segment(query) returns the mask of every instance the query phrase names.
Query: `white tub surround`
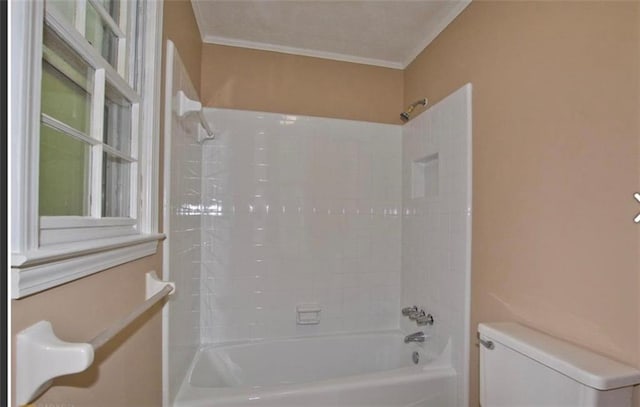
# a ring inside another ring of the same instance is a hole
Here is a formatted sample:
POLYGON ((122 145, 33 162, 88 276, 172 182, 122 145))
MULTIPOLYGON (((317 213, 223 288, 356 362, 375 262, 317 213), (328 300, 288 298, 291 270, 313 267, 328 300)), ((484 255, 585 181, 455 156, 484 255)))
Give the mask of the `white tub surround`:
POLYGON ((206 109, 206 116, 216 132, 216 140, 205 142, 203 166, 203 259, 201 318, 203 344, 254 338, 271 338, 397 328, 400 294, 401 126, 344 120, 221 109, 206 109), (315 313, 297 314, 296 306, 313 303, 320 310, 315 313))
POLYGON ((205 109, 205 114, 217 137, 204 143, 202 149, 201 220, 201 274, 192 281, 200 300, 200 347, 176 398, 175 406, 319 406, 441 407, 466 406, 468 399, 469 313, 471 204, 471 85, 466 85, 402 127, 354 121, 220 109, 205 109), (425 311, 423 325, 401 315, 401 308, 414 305, 425 311), (418 352, 419 364, 413 365, 413 352, 418 352))
POLYGON ((196 99, 197 95, 179 55, 172 42, 168 41, 165 91, 164 194, 164 230, 168 231, 163 250, 163 276, 165 280, 175 282, 177 290, 163 310, 163 404, 169 406, 176 395, 188 368, 199 345, 200 338, 199 323, 200 304, 199 299, 200 290, 201 198, 202 145, 198 141, 199 122, 197 117, 187 116, 180 118, 174 108, 175 96, 182 90, 189 98, 196 99))
MULTIPOLYGON (((468 374, 470 334, 471 201, 471 84, 467 84, 407 123, 403 128, 403 208, 402 231, 402 307, 416 305, 434 316, 434 325, 424 327, 433 345, 442 348, 451 341, 454 368, 457 372, 457 406, 468 406, 468 374)), ((417 330, 416 322, 402 317, 401 329, 408 334, 417 330)))
POLYGON ((176 407, 215 406, 316 406, 321 407, 364 406, 399 407, 403 406, 446 407, 455 406, 455 371, 451 366, 450 350, 447 346, 443 353, 436 355, 428 344, 404 344, 404 334, 398 331, 382 331, 364 334, 332 335, 286 339, 245 341, 204 347, 199 351, 176 402, 176 407), (412 359, 412 352, 419 352, 420 360, 416 365, 412 359))

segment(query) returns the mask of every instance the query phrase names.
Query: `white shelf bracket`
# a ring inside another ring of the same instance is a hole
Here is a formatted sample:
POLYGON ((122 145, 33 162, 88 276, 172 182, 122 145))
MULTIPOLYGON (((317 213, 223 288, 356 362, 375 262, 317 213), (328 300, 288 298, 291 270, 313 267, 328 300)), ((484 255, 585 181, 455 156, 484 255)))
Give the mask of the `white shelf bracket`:
POLYGON ((145 299, 147 300, 152 297, 163 289, 169 284, 172 288, 171 292, 168 294, 170 295, 175 292, 175 283, 171 282, 167 282, 159 279, 157 275, 156 271, 151 271, 145 274, 146 286, 146 292, 145 299))

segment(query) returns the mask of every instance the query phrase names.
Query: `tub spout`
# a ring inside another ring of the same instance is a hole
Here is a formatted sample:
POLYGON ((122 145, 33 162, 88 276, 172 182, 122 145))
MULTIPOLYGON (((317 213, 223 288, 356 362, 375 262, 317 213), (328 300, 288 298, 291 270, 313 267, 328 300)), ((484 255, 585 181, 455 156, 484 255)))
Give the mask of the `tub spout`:
POLYGON ((425 341, 425 339, 424 332, 421 331, 408 335, 404 338, 404 342, 407 343, 413 342, 417 342, 421 343, 425 341))

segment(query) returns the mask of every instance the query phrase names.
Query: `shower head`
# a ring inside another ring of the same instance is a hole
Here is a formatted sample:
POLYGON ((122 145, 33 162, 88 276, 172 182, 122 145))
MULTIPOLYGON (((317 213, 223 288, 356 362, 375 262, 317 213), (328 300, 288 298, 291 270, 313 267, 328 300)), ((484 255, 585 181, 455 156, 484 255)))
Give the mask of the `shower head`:
POLYGON ((401 119, 403 122, 407 122, 410 118, 411 111, 412 112, 415 108, 415 107, 419 105, 426 106, 427 102, 427 98, 423 98, 411 104, 408 109, 400 114, 401 119))

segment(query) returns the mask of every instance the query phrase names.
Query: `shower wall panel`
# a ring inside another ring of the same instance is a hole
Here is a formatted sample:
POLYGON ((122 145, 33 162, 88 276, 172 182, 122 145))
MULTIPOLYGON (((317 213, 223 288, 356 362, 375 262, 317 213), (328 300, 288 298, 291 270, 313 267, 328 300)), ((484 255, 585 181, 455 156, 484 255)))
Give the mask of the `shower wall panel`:
POLYGON ((178 117, 173 108, 174 97, 180 89, 190 98, 197 99, 197 94, 190 80, 186 69, 172 43, 168 40, 167 51, 167 75, 165 109, 165 125, 164 222, 163 229, 167 235, 163 248, 163 276, 165 280, 175 282, 176 288, 164 310, 163 343, 163 393, 165 403, 171 403, 175 397, 199 343, 200 337, 200 304, 199 297, 200 293, 201 229, 201 194, 202 146, 197 140, 198 122, 195 117, 189 116, 182 118, 178 117))
POLYGON ((397 126, 354 121, 221 109, 206 109, 206 116, 217 132, 217 139, 205 143, 203 153, 203 186, 201 312, 202 343, 251 338, 269 338, 337 332, 397 328, 400 302, 401 216, 401 127, 397 126), (321 308, 319 325, 296 325, 296 304, 317 304, 321 308))
MULTIPOLYGON (((467 84, 403 126, 403 206, 402 229, 402 306, 418 305, 434 316, 435 323, 431 326, 424 327, 430 343, 436 347, 443 348, 450 342, 454 365, 458 373, 458 406, 467 406, 468 388, 469 325, 470 299, 471 209, 471 85, 467 84)), ((402 330, 408 333, 423 329, 404 317, 401 323, 402 330)))

